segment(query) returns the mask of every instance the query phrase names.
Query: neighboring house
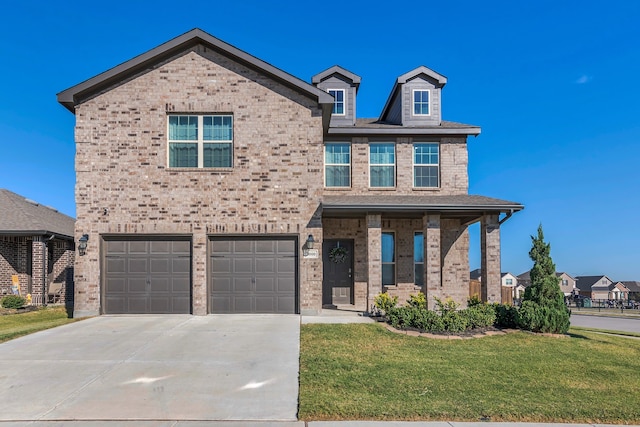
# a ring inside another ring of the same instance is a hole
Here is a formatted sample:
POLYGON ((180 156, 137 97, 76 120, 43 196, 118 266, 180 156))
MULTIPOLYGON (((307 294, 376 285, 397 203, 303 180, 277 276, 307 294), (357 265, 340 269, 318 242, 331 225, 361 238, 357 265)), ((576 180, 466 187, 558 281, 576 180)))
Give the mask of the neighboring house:
POLYGON ((556 272, 556 276, 560 278, 560 283, 559 283, 561 290, 566 297, 572 296, 576 295, 578 291, 576 284, 576 279, 572 277, 572 276, 565 272, 556 272))
POLYGON ((17 279, 15 291, 24 296, 31 294, 33 304, 39 305, 45 302, 71 302, 73 298, 74 226, 74 219, 55 210, 5 189, 0 189, 0 297, 14 293, 13 282, 17 279), (50 298, 42 298, 46 294, 50 298))
POLYGON ((580 295, 586 296, 596 300, 625 300, 629 298, 630 289, 622 282, 614 282, 606 276, 602 275, 598 276, 576 276, 576 284, 579 290, 580 295))
POLYGON ((481 269, 475 269, 470 272, 470 280, 476 280, 480 281, 481 279, 481 269))
POLYGON ((441 120, 442 90, 448 79, 423 66, 398 77, 378 119, 359 119, 355 113, 360 77, 336 65, 312 77, 311 85, 202 31, 195 29, 58 94, 58 101, 76 116, 76 236, 89 235, 87 255, 76 258, 76 316, 103 313, 229 313, 236 312, 319 313, 323 306, 346 304, 360 310, 370 310, 376 295, 386 290, 403 298, 422 289, 432 307, 435 296, 465 303, 468 296, 469 258, 469 224, 480 223, 483 300, 500 301, 500 225, 523 205, 468 193, 468 136, 478 136, 480 127, 441 120))
POLYGON ((638 281, 623 281, 624 286, 629 290, 629 295, 628 293, 629 298, 636 301, 640 301, 640 282, 638 281))
MULTIPOLYGON (((556 277, 560 278, 559 285, 561 290, 565 296, 565 297, 575 295, 577 292, 576 283, 576 279, 572 277, 572 276, 565 272, 556 272, 556 277)), ((523 294, 525 288, 531 285, 530 270, 517 276, 518 283, 521 288, 520 294, 523 294)))
POLYGON ((507 272, 503 272, 501 275, 501 283, 502 287, 510 289, 512 299, 517 299, 521 297, 516 293, 518 281, 516 276, 511 273, 507 272))
POLYGON ((629 288, 625 286, 624 282, 614 282, 609 288, 608 299, 617 300, 625 300, 629 299, 629 292, 630 292, 629 288))

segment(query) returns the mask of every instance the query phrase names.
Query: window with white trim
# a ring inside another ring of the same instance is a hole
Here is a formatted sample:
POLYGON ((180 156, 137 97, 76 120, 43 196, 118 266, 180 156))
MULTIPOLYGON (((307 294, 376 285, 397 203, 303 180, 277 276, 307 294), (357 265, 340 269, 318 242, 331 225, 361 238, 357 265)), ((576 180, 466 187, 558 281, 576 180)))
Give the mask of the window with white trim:
POLYGON ((334 97, 334 104, 332 112, 333 115, 345 115, 345 89, 328 89, 328 93, 334 97))
POLYGON ((395 234, 392 232, 382 232, 381 241, 381 245, 382 251, 381 255, 382 263, 382 285, 396 285, 395 268, 395 234))
POLYGON ((414 232, 414 283, 418 286, 424 286, 424 236, 423 232, 414 232))
POLYGON ((505 284, 508 286, 512 286, 513 284, 513 279, 509 278, 505 279, 505 284))
POLYGON ((417 143, 413 145, 414 151, 413 159, 414 179, 414 188, 435 188, 439 187, 439 143, 417 143))
POLYGON ((420 116, 425 116, 430 115, 430 105, 429 107, 430 99, 430 90, 413 90, 413 115, 420 116))
POLYGON ((325 187, 350 187, 351 163, 351 158, 350 153, 351 145, 348 143, 327 143, 325 146, 325 187))
POLYGON ((395 187, 395 143, 373 143, 369 144, 370 156, 370 187, 375 188, 382 188, 395 187))
POLYGON ((168 165, 172 168, 231 168, 233 164, 233 115, 168 115, 168 165))

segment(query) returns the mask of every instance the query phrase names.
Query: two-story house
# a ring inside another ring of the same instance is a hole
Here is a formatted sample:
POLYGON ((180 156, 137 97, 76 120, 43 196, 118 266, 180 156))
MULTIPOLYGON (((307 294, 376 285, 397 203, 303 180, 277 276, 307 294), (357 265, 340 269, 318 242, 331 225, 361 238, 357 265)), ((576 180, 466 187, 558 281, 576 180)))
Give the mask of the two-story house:
POLYGON ((75 315, 106 313, 230 313, 234 312, 317 313, 326 305, 346 305, 362 310, 370 310, 375 296, 385 290, 404 296, 422 290, 433 307, 433 297, 451 297, 464 304, 468 295, 469 249, 468 225, 481 222, 482 299, 500 301, 500 224, 523 206, 517 203, 468 194, 467 137, 479 135, 480 127, 441 120, 442 90, 448 79, 423 66, 398 77, 378 119, 359 119, 355 113, 360 77, 336 65, 312 77, 311 85, 200 30, 195 29, 58 94, 58 101, 76 115, 76 236, 88 235, 86 255, 76 257, 75 315))

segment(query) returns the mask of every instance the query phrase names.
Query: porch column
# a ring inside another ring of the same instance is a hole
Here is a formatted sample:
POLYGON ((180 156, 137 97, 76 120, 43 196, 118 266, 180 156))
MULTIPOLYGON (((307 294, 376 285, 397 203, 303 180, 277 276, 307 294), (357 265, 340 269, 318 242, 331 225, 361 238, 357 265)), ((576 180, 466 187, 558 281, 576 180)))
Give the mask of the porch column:
POLYGON ((382 274, 381 251, 381 237, 382 233, 381 226, 381 214, 367 214, 366 218, 367 226, 367 255, 368 281, 367 304, 367 310, 371 310, 374 305, 375 296, 382 292, 382 274))
POLYGON ((442 298, 442 269, 441 246, 441 219, 439 214, 424 214, 423 219, 424 253, 425 294, 427 298, 427 303, 429 308, 434 308, 434 297, 442 298))
POLYGON ((490 302, 502 302, 501 289, 501 268, 500 245, 500 226, 498 218, 498 214, 488 214, 483 217, 481 223, 481 297, 483 301, 490 302))
POLYGON ((42 236, 34 236, 32 242, 31 250, 32 252, 32 305, 41 305, 45 302, 46 294, 47 262, 46 245, 42 236))

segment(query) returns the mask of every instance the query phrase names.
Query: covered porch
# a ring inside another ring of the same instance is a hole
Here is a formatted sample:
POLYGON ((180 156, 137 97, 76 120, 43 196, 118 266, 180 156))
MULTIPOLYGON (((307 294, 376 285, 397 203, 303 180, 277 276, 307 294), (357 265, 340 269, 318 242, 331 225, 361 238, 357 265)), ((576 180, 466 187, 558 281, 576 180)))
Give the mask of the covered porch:
POLYGON ((465 305, 469 294, 469 225, 480 221, 481 263, 481 297, 483 301, 501 302, 500 225, 515 212, 524 208, 521 204, 480 196, 465 195, 445 196, 325 196, 322 205, 322 258, 323 268, 322 307, 341 306, 369 312, 373 306, 375 296, 385 291, 398 296, 401 303, 407 300, 410 294, 422 292, 427 296, 428 308, 434 308, 434 298, 451 298, 458 303, 465 305))

